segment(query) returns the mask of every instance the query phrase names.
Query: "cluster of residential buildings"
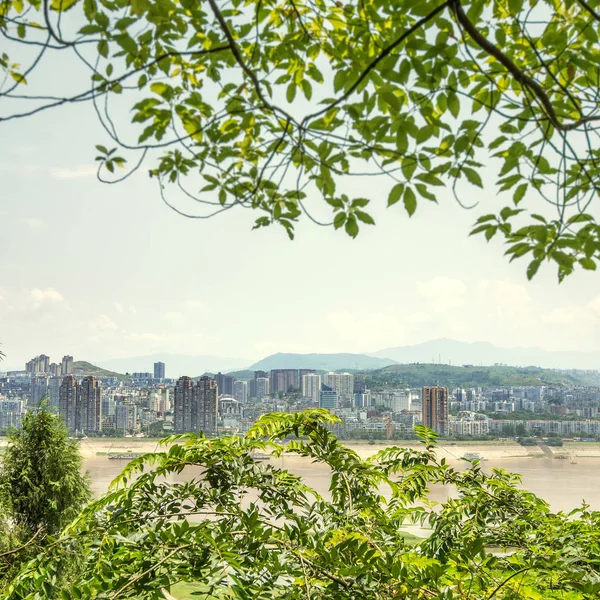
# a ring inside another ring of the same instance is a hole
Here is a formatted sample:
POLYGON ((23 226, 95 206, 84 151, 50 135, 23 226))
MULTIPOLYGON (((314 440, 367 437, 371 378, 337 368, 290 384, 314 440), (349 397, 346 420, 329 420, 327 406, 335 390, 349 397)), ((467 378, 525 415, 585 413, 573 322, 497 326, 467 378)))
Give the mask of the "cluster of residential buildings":
POLYGON ((72 435, 97 435, 134 434, 151 425, 158 427, 159 432, 178 432, 203 431, 208 435, 227 433, 244 433, 265 413, 280 410, 292 412, 319 406, 334 412, 343 421, 334 427, 335 433, 346 438, 400 438, 412 436, 415 425, 424 424, 445 436, 462 436, 513 435, 517 425, 523 432, 555 433, 561 435, 600 436, 600 390, 592 388, 496 387, 453 389, 437 385, 418 388, 367 389, 361 379, 349 372, 318 372, 313 369, 274 369, 270 371, 257 371, 248 379, 237 379, 233 375, 220 373, 194 378, 166 379, 166 364, 157 361, 152 372, 134 373, 125 380, 112 377, 79 376, 73 373, 73 356, 67 356, 59 363, 42 354, 27 362, 25 371, 0 375, 0 432, 19 426, 25 411, 37 407, 45 397, 62 418, 72 435), (540 418, 514 419, 516 411, 539 414, 540 418))

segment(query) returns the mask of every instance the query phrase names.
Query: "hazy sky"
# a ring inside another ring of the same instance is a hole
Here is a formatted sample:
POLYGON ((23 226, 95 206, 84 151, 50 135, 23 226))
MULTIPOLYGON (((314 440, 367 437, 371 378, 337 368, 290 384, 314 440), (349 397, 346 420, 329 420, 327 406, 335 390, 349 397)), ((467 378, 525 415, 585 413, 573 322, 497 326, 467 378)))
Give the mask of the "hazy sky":
POLYGON ((121 185, 107 186, 95 180, 94 143, 108 143, 90 106, 62 108, 30 119, 0 125, 0 217, 3 225, 0 240, 0 339, 8 368, 16 368, 33 355, 45 353, 56 359, 67 353, 91 361, 165 351, 256 359, 277 351, 314 352, 362 352, 446 337, 468 341, 485 340, 501 346, 520 345, 556 349, 600 349, 600 275, 580 272, 558 286, 554 267, 543 268, 532 284, 525 281, 525 261, 506 262, 500 240, 487 244, 482 237, 468 238, 469 227, 478 216, 491 211, 495 188, 470 195, 480 205, 470 212, 460 208, 448 193, 441 193, 439 206, 423 202, 411 220, 400 205, 385 210, 389 183, 357 180, 355 187, 374 201, 377 227, 365 227, 354 242, 344 234, 305 223, 298 226, 296 241, 290 242, 281 227, 252 231, 252 213, 233 211, 209 221, 190 221, 177 215, 162 203, 156 185, 143 171, 121 185))

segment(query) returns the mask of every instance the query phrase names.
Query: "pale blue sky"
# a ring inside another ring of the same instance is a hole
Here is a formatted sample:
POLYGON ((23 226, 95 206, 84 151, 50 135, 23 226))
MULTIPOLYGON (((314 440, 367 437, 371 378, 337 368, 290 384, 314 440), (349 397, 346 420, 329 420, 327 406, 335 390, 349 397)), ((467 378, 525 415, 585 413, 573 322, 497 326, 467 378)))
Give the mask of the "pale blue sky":
POLYGON ((554 268, 543 268, 532 284, 525 281, 525 262, 507 263, 499 239, 487 244, 482 237, 467 238, 473 220, 497 206, 492 185, 484 192, 471 192, 481 205, 471 212, 461 209, 447 192, 441 192, 439 206, 423 202, 412 220, 400 205, 385 210, 389 183, 371 180, 355 181, 354 191, 372 198, 377 227, 364 227, 358 239, 304 222, 297 227, 297 239, 290 243, 281 227, 252 232, 252 213, 232 211, 211 221, 189 221, 175 214, 162 203, 155 183, 142 172, 118 186, 104 185, 95 180, 94 143, 107 143, 90 106, 76 106, 0 126, 0 216, 3 225, 0 240, 0 338, 8 367, 20 367, 27 358, 43 352, 57 359, 66 353, 92 361, 164 351, 257 359, 274 351, 321 352, 358 352, 446 337, 469 341, 484 340, 500 345, 538 346, 549 349, 600 349, 600 277, 580 272, 558 287, 554 268))

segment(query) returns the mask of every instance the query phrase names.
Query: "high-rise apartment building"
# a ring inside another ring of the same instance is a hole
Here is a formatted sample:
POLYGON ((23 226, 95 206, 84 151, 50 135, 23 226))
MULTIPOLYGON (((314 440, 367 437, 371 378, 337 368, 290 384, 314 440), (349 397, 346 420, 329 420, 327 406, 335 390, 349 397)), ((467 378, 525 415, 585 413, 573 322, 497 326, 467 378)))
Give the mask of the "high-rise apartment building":
POLYGON ((270 389, 271 393, 277 393, 281 392, 286 393, 291 390, 295 390, 299 389, 298 370, 296 369, 272 369, 270 376, 270 389))
POLYGON ((84 432, 91 431, 102 431, 102 394, 101 383, 96 377, 88 376, 83 379, 79 386, 78 392, 77 405, 78 421, 77 428, 84 432))
POLYGON ((320 395, 322 383, 321 376, 313 372, 304 374, 302 378, 302 396, 306 397, 310 397, 315 403, 319 403, 320 399, 320 395))
POLYGON ((313 369, 299 369, 299 373, 298 380, 300 389, 301 388, 304 375, 311 374, 315 374, 317 370, 313 369))
POLYGON ((60 388, 62 381, 61 377, 56 376, 50 378, 48 385, 48 393, 50 401, 50 405, 52 409, 58 412, 60 404, 60 388))
POLYGON ((115 427, 120 430, 129 431, 136 429, 137 425, 137 406, 131 402, 126 402, 115 405, 115 427))
POLYGON ((65 355, 62 360, 61 372, 63 376, 72 374, 73 372, 73 356, 65 355))
POLYGON ((77 426, 77 417, 76 413, 77 405, 77 383, 75 377, 69 374, 68 376, 64 377, 60 386, 59 397, 59 413, 67 428, 71 433, 75 433, 77 426))
POLYGON ((254 372, 254 377, 249 383, 249 398, 260 398, 257 391, 256 380, 260 378, 267 378, 268 380, 269 374, 264 371, 259 370, 254 372))
POLYGON ((269 378, 265 377, 259 377, 254 380, 255 386, 255 398, 261 399, 270 396, 270 382, 269 378))
POLYGON ((448 388, 439 386, 426 386, 422 388, 422 420, 423 424, 439 433, 441 435, 447 435, 448 431, 448 417, 449 395, 448 388))
POLYGON ((46 355, 42 354, 34 358, 27 362, 25 366, 26 372, 34 375, 37 374, 50 374, 50 358, 46 355))
POLYGON ((165 363, 163 362, 155 362, 154 365, 154 379, 165 379, 165 363))
POLYGON ((31 383, 31 406, 35 407, 39 406, 40 402, 44 397, 48 395, 48 377, 41 375, 39 375, 32 378, 31 383))
POLYGON ((327 386, 336 391, 341 400, 352 400, 354 393, 354 375, 347 373, 340 373, 328 372, 323 377, 323 383, 327 386))
POLYGON ((239 380, 234 382, 233 387, 233 396, 238 402, 242 403, 246 403, 248 398, 248 385, 246 381, 239 380))
POLYGON ((177 433, 202 431, 209 436, 216 431, 218 404, 218 388, 216 380, 204 376, 200 378, 195 386, 190 377, 184 376, 177 381, 175 388, 175 415, 174 424, 177 433))
POLYGON ((325 408, 331 410, 337 409, 339 400, 338 397, 338 393, 334 390, 330 389, 329 386, 324 385, 320 393, 319 408, 325 408))
POLYGON ((60 363, 51 363, 49 369, 50 375, 53 377, 60 377, 62 373, 62 364, 60 363))
POLYGON ((190 377, 182 376, 177 381, 174 391, 174 426, 175 432, 180 433, 195 431, 192 421, 192 406, 194 402, 194 387, 193 382, 190 377))
POLYGON ((195 389, 196 393, 197 419, 197 430, 201 430, 208 435, 212 434, 216 431, 218 410, 218 388, 216 380, 204 376, 199 379, 195 389))
POLYGON ((234 392, 234 388, 233 388, 236 378, 232 376, 224 374, 223 375, 220 371, 215 378, 217 384, 219 396, 233 396, 234 392))
POLYGON ((3 431, 14 428, 19 428, 21 425, 22 417, 24 413, 24 402, 21 400, 14 400, 0 399, 0 430, 3 431))
POLYGON ((372 406, 372 402, 371 393, 369 390, 365 390, 365 391, 354 393, 353 407, 358 409, 363 408, 367 408, 372 406))

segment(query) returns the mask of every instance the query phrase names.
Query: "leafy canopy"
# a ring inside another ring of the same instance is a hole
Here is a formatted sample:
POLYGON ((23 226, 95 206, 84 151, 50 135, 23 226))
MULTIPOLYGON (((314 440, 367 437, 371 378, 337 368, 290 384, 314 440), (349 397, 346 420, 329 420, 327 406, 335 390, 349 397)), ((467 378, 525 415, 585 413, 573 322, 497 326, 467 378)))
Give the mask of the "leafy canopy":
POLYGON ((600 172, 598 131, 600 0, 283 0, 3 0, 0 6, 0 33, 5 40, 0 66, 8 79, 0 92, 5 108, 1 121, 24 118, 54 106, 92 101, 109 143, 98 146, 99 178, 120 182, 148 160, 164 201, 180 214, 201 219, 238 207, 256 209, 255 228, 279 223, 292 238, 295 222, 303 216, 356 237, 362 224, 374 224, 369 208, 373 198, 353 197, 352 177, 380 178, 388 206, 401 204, 411 216, 422 202, 436 201, 443 189, 451 190, 459 203, 472 206, 485 194, 501 193, 507 204, 497 213, 480 216, 471 233, 504 237, 510 259, 528 257, 527 277, 533 277, 544 260, 556 263, 560 281, 578 267, 594 271, 600 255, 600 228, 594 214, 600 172), (91 84, 72 95, 50 95, 36 88, 35 71, 53 56, 71 53, 90 71, 91 84), (114 104, 132 109, 131 125, 115 117, 114 104), (181 202, 190 202, 199 210, 186 213, 181 202), (318 197, 327 203, 314 210, 318 197))
POLYGON ((266 415, 243 437, 206 438, 193 435, 173 436, 164 442, 177 442, 165 451, 133 460, 116 480, 108 494, 87 507, 50 548, 28 564, 7 589, 7 598, 46 598, 59 593, 63 600, 90 598, 158 598, 182 581, 203 599, 333 599, 540 600, 591 600, 599 597, 600 515, 584 507, 569 514, 553 514, 545 502, 518 487, 519 478, 497 468, 488 476, 476 461, 460 472, 435 456, 435 433, 423 427, 416 428, 424 446, 420 451, 391 447, 364 461, 353 451, 341 445, 329 430, 338 420, 322 408, 303 413, 266 415), (325 467, 330 483, 327 497, 322 496, 306 481, 279 467, 253 460, 253 452, 268 450, 281 457, 297 455, 325 467), (67 589, 55 588, 57 568, 74 547, 81 548, 81 569, 67 589), (431 536, 411 543, 403 529, 412 523, 431 530, 431 536), (449 487, 449 499, 437 505, 428 498, 430 486, 449 487))
POLYGON ((22 535, 28 537, 37 533, 55 535, 72 521, 91 497, 88 475, 82 473, 82 461, 77 440, 68 439, 68 434, 60 417, 52 412, 45 399, 37 410, 31 410, 26 413, 21 428, 11 434, 8 445, 0 463, 0 497, 11 522, 22 531, 22 535))

